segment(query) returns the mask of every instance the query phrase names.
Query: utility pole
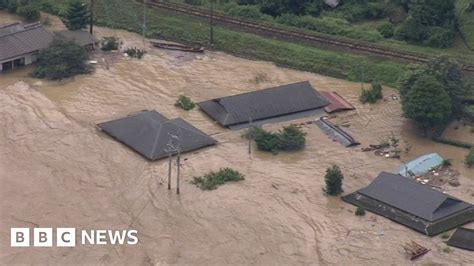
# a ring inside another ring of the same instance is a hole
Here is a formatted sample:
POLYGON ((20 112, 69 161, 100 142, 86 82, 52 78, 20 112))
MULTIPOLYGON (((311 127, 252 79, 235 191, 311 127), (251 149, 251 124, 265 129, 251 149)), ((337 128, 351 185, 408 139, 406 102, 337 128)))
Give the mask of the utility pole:
POLYGON ((177 164, 177 188, 176 193, 179 194, 180 194, 180 165, 180 147, 178 147, 177 164))
POLYGON ((93 31, 94 15, 94 0, 91 0, 90 3, 90 34, 93 35, 93 31))
POLYGON ((248 145, 248 152, 250 156, 251 154, 251 142, 253 138, 253 134, 252 119, 253 118, 249 117, 249 123, 248 140, 249 140, 248 145))
POLYGON ((213 20, 213 0, 210 0, 210 22, 209 20, 210 28, 210 32, 209 34, 210 40, 209 40, 211 45, 213 45, 214 41, 214 38, 213 23, 214 25, 213 20))
POLYGON ((364 90, 364 68, 362 64, 361 67, 361 89, 364 90))
POLYGON ((169 160, 168 175, 168 190, 171 190, 171 180, 172 164, 172 155, 173 154, 169 153, 169 160))
POLYGON ((146 28, 146 4, 147 6, 146 1, 148 0, 143 0, 143 44, 145 49, 146 28))

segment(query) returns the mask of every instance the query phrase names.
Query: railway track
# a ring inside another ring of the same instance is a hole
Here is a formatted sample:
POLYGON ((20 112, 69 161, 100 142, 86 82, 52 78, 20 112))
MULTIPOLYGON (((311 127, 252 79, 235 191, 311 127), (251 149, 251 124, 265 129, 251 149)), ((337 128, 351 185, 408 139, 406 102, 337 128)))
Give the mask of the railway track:
MULTIPOLYGON (((308 43, 317 46, 321 46, 353 51, 391 59, 409 61, 409 62, 422 63, 428 61, 430 57, 423 55, 409 52, 390 49, 384 47, 355 40, 351 40, 324 34, 312 34, 296 29, 283 29, 267 23, 260 23, 230 16, 217 12, 213 12, 213 21, 235 27, 242 28, 257 34, 282 39, 287 41, 308 43)), ((147 4, 152 7, 157 7, 166 10, 180 13, 206 19, 210 19, 210 12, 202 9, 178 3, 163 1, 152 0, 147 4)), ((463 63, 462 67, 464 71, 474 73, 474 65, 463 63)))

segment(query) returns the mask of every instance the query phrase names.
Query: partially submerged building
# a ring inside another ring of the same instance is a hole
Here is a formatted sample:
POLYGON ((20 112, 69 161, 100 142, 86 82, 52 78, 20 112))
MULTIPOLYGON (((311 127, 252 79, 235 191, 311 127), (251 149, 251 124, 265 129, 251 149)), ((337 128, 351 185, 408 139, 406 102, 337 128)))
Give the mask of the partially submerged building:
POLYGON ((342 111, 353 110, 356 108, 336 92, 320 91, 321 95, 327 99, 330 103, 331 104, 327 106, 323 109, 328 113, 338 112, 342 111))
POLYGON ((461 228, 456 229, 455 233, 451 236, 447 243, 447 245, 463 249, 474 251, 474 229, 470 229, 461 227, 461 228))
POLYGON ((397 174, 407 177, 415 177, 424 175, 432 169, 439 166, 443 164, 443 158, 436 153, 430 153, 432 154, 427 154, 419 157, 401 166, 397 174))
POLYGON ((26 65, 28 65, 36 61, 39 51, 48 47, 54 38, 54 35, 48 31, 39 23, 24 25, 20 22, 19 22, 7 25, 0 26, 0 72, 11 70, 26 65))
POLYGON ((461 200, 438 191, 426 185, 421 184, 409 178, 385 172, 382 172, 370 185, 353 193, 342 197, 343 200, 354 205, 363 207, 367 210, 385 217, 429 236, 436 235, 469 222, 474 221, 474 206, 461 200))
POLYGON ((106 133, 135 151, 150 160, 156 160, 167 156, 176 154, 179 148, 182 153, 191 151, 208 146, 216 144, 216 140, 207 135, 184 120, 179 118, 175 119, 169 119, 155 111, 145 111, 127 117, 98 124, 99 128, 106 133))
POLYGON ((97 42, 98 42, 96 38, 87 31, 82 30, 68 31, 70 30, 66 30, 62 31, 56 32, 56 35, 63 38, 70 39, 74 40, 76 43, 84 47, 88 50, 92 50, 94 49, 97 42))
POLYGON ((320 120, 316 120, 315 124, 331 139, 340 143, 346 147, 355 146, 360 144, 359 142, 354 139, 351 135, 336 125, 330 122, 326 116, 324 116, 319 119, 320 120))
POLYGON ((308 81, 300 82, 236 95, 214 99, 198 103, 199 107, 207 114, 223 126, 233 128, 241 128, 249 126, 250 123, 261 124, 271 122, 287 121, 293 119, 314 115, 321 112, 322 108, 330 104, 327 100, 312 87, 308 81))

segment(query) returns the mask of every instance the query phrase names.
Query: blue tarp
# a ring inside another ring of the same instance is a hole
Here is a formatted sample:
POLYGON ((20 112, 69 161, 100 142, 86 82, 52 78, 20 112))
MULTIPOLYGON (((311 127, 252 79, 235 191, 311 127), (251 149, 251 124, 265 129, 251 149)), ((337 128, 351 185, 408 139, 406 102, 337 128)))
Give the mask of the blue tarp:
POLYGON ((408 177, 419 176, 427 173, 431 169, 440 165, 443 163, 443 158, 436 153, 424 155, 413 160, 401 166, 398 173, 403 176, 408 177))

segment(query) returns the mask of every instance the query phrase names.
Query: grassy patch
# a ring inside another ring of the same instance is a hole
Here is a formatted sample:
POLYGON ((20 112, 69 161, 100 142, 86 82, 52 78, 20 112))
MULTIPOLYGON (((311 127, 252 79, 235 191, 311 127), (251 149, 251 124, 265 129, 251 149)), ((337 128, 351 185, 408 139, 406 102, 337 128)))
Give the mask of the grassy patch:
POLYGON ((358 206, 355 212, 355 215, 358 216, 365 216, 366 212, 364 208, 359 206, 359 208, 358 206))
POLYGON ((201 177, 194 177, 191 183, 194 184, 203 190, 214 190, 219 186, 224 184, 227 182, 235 182, 240 181, 245 179, 243 175, 237 171, 230 168, 222 168, 217 172, 211 172, 201 177))

